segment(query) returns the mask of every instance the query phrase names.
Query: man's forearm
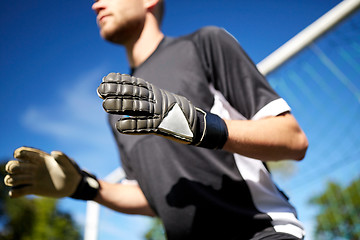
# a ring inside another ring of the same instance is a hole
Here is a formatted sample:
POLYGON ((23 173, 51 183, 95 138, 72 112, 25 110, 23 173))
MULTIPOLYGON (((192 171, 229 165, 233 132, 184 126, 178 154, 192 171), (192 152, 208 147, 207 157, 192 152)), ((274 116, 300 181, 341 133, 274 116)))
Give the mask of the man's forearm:
POLYGON ((231 152, 238 153, 245 156, 258 159, 265 161, 292 160, 300 160, 304 158, 308 144, 307 138, 295 119, 290 113, 286 113, 279 116, 266 118, 254 121, 232 120, 225 120, 228 128, 229 136, 227 141, 225 144, 224 149, 231 152))
POLYGON ((94 200, 95 201, 100 204, 116 211, 129 214, 135 214, 151 216, 155 216, 155 214, 149 205, 142 191, 138 185, 124 184, 117 183, 115 184, 106 182, 100 180, 100 189, 98 194, 94 200))

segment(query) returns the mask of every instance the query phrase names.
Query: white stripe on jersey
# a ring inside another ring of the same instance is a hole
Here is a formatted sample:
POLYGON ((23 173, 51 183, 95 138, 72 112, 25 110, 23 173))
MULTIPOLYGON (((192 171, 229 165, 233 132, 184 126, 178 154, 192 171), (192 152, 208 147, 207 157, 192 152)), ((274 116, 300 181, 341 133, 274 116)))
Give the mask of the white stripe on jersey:
MULTIPOLYGON (((265 167, 262 161, 242 156, 238 154, 234 154, 234 158, 238 169, 241 175, 246 182, 252 196, 252 200, 255 206, 260 212, 265 213, 271 218, 275 231, 291 234, 301 239, 305 234, 304 229, 300 221, 296 217, 296 210, 279 191, 272 180, 270 174, 265 167)), ((210 84, 210 89, 214 96, 214 104, 210 111, 225 119, 230 119, 245 120, 246 118, 230 105, 223 95, 210 84)), ((255 120, 270 116, 275 116, 287 111, 291 110, 289 106, 284 99, 280 98, 269 103, 257 112, 252 119, 255 120)))

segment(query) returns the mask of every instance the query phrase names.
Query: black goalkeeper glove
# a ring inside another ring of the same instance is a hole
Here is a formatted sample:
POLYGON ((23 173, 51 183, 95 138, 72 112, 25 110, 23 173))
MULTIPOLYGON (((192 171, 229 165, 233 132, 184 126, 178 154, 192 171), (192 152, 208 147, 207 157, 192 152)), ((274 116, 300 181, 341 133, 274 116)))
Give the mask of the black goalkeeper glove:
POLYGON ((228 132, 225 122, 218 116, 197 108, 186 98, 164 90, 153 85, 140 78, 137 78, 129 75, 116 73, 109 73, 103 80, 97 90, 100 97, 104 99, 103 106, 106 112, 114 114, 127 115, 118 120, 116 127, 120 133, 129 134, 156 134, 184 144, 189 144, 212 149, 221 149, 224 145, 228 136, 228 132))

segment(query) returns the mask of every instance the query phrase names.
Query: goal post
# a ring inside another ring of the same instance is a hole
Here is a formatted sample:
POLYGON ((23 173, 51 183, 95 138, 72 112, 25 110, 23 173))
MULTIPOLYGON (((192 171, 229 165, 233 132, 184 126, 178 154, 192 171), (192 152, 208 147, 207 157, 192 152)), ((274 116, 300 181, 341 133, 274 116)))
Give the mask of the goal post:
MULTIPOLYGON (((97 203, 93 201, 87 201, 86 212, 86 216, 84 234, 84 240, 97 240, 98 238, 98 232, 100 212, 100 205, 97 203)), ((104 182, 105 181, 112 183, 116 183, 119 182, 125 177, 125 173, 123 169, 120 166, 104 178, 104 182)))
POLYGON ((265 76, 279 67, 310 44, 340 23, 349 16, 360 8, 360 0, 344 0, 337 5, 313 23, 300 32, 272 53, 257 64, 259 71, 265 76))

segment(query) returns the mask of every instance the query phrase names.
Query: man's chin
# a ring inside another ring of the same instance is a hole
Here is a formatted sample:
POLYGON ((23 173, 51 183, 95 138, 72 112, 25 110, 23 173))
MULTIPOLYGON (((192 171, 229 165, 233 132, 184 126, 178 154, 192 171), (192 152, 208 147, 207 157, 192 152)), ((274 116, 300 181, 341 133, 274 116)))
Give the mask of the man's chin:
POLYGON ((118 38, 115 33, 110 32, 102 29, 100 32, 100 36, 105 40, 113 43, 117 43, 120 44, 117 39, 118 38))
POLYGON ((117 28, 113 28, 109 25, 105 26, 105 25, 101 27, 100 32, 101 37, 106 40, 113 43, 122 45, 126 45, 132 41, 132 39, 136 39, 140 36, 143 25, 137 24, 139 25, 130 25, 126 27, 120 26, 117 28))

